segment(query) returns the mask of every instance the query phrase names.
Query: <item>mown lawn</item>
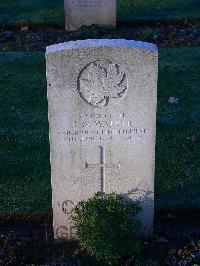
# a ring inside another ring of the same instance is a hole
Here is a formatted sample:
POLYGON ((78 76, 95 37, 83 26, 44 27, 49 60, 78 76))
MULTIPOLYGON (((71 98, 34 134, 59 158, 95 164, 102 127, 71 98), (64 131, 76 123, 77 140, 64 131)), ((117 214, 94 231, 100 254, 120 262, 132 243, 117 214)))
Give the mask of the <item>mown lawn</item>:
MULTIPOLYGON (((200 21, 199 0, 189 0, 185 1, 181 0, 136 0, 118 0, 118 10, 117 19, 119 22, 126 21, 135 22, 139 22, 162 21, 178 20, 189 19, 195 21, 200 21)), ((42 25, 55 24, 64 25, 64 0, 17 0, 0 0, 0 24, 5 25, 11 25, 23 23, 36 24, 44 24, 42 25)))
MULTIPOLYGON (((19 213, 39 211, 43 212, 51 208, 51 191, 50 176, 48 130, 45 69, 45 63, 44 52, 22 52, 10 53, 0 53, 0 159, 0 213, 19 213)), ((200 204, 200 122, 200 89, 198 83, 198 77, 200 69, 200 48, 162 48, 160 52, 158 99, 156 166, 156 207, 163 210, 170 209, 199 208, 200 204), (168 104, 169 96, 180 96, 180 101, 177 105, 168 104)))

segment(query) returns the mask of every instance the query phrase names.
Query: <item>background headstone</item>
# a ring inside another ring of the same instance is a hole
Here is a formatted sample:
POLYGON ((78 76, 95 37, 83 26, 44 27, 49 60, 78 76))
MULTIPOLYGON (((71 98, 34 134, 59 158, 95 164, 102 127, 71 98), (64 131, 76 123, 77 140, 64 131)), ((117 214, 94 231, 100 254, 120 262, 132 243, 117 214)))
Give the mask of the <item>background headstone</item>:
POLYGON ((147 43, 123 40, 86 40, 49 46, 46 53, 50 134, 51 162, 53 213, 55 238, 63 239, 70 239, 75 237, 75 231, 69 218, 76 203, 93 196, 95 192, 101 191, 108 193, 114 192, 121 193, 131 199, 139 201, 143 208, 140 217, 143 223, 143 232, 147 235, 152 233, 154 209, 154 176, 155 154, 156 119, 157 85, 157 49, 155 45, 147 43))
POLYGON ((116 0, 66 0, 64 1, 65 13, 65 29, 68 31, 73 31, 84 25, 86 26, 90 26, 94 24, 106 27, 115 27, 116 23, 116 0))

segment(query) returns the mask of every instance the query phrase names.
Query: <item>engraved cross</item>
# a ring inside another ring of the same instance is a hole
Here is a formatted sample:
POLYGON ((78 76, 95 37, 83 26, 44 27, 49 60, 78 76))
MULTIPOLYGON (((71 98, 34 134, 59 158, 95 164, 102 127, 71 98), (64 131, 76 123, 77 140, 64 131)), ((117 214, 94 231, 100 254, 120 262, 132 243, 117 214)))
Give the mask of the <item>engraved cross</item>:
POLYGON ((91 168, 100 168, 101 174, 101 192, 105 193, 106 179, 106 177, 105 172, 106 168, 115 168, 120 169, 120 160, 118 163, 114 164, 108 164, 106 163, 105 152, 105 148, 101 146, 99 146, 100 150, 100 164, 88 164, 86 161, 85 165, 86 169, 91 168))

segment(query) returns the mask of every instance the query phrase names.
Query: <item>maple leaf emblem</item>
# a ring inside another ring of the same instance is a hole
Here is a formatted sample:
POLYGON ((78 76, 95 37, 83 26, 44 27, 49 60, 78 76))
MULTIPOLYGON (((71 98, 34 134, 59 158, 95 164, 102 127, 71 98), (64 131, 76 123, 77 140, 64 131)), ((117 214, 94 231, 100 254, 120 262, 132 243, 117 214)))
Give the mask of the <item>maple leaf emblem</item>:
POLYGON ((127 78, 125 73, 120 71, 120 67, 115 63, 107 62, 103 64, 99 61, 91 63, 84 68, 81 72, 79 77, 78 86, 79 93, 82 98, 88 103, 93 106, 102 108, 107 106, 110 101, 114 101, 118 102, 122 100, 125 96, 127 91, 127 78))

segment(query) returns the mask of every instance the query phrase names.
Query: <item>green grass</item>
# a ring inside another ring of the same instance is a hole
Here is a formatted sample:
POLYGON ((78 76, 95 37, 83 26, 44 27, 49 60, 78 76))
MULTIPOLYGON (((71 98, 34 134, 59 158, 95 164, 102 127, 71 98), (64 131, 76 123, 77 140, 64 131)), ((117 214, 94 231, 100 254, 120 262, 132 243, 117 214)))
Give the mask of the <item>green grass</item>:
POLYGON ((49 1, 43 0, 0 0, 0 24, 8 24, 10 25, 23 23, 36 24, 64 24, 64 0, 47 0, 49 1))
POLYGON ((0 120, 0 155, 1 159, 0 162, 1 176, 0 180, 1 202, 1 213, 11 209, 17 212, 18 210, 29 211, 35 210, 39 211, 50 207, 51 192, 50 187, 49 153, 48 136, 47 109, 45 79, 45 62, 43 53, 14 53, 2 54, 1 52, 0 57, 0 85, 1 96, 0 99, 0 110, 1 115, 0 120))
MULTIPOLYGON (((0 213, 20 213, 38 211, 43 212, 51 208, 51 191, 50 176, 48 130, 45 67, 44 52, 17 53, 0 53, 0 158, 0 213)), ((200 204, 200 155, 200 91, 198 83, 198 77, 200 69, 200 48, 166 48, 160 50, 159 67, 158 106, 157 131, 156 166, 156 207, 160 209, 173 208, 198 208, 200 204), (181 96, 181 102, 175 106, 168 103, 168 98, 174 95, 181 96), (188 138, 192 135, 196 135, 196 141, 191 142, 188 138)))
POLYGON ((181 0, 138 0, 137 1, 133 0, 119 0, 118 3, 118 20, 121 21, 142 22, 161 21, 165 22, 166 21, 170 21, 187 19, 197 21, 199 21, 200 16, 199 11, 199 0, 189 0, 185 1, 181 0))
MULTIPOLYGON (((189 0, 185 1, 181 0, 136 0, 118 0, 118 16, 117 20, 120 22, 124 21, 137 22, 163 21, 180 20, 187 19, 195 21, 199 21, 200 17, 199 6, 199 0, 189 0)), ((55 24, 64 25, 64 0, 4 0, 0 0, 0 24, 5 25, 13 25, 22 23, 37 24, 41 24, 45 25, 50 24, 55 24)))
POLYGON ((199 207, 200 205, 200 136, 200 99, 199 76, 200 67, 199 63, 200 57, 200 48, 166 48, 160 50, 159 80, 158 89, 158 104, 157 127, 156 171, 156 182, 157 206, 168 208, 174 207, 185 208, 199 207), (174 105, 170 105, 167 101, 169 97, 175 95, 181 97, 180 104, 174 105), (191 136, 197 140, 191 141, 191 136))

